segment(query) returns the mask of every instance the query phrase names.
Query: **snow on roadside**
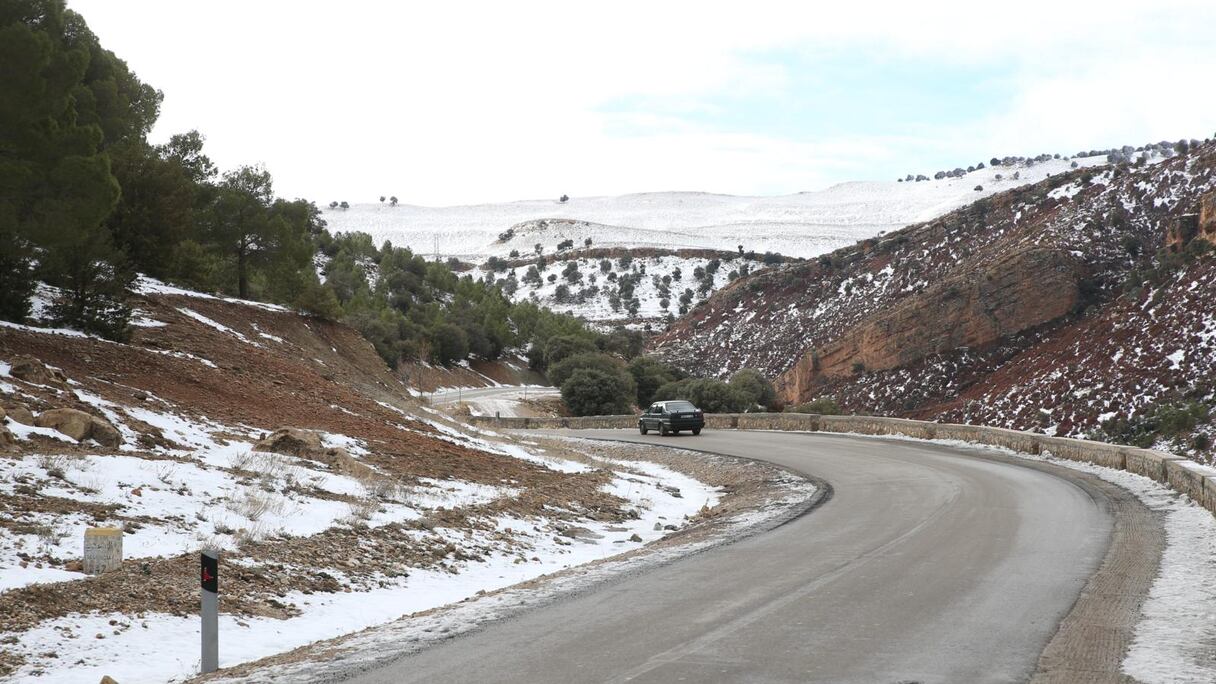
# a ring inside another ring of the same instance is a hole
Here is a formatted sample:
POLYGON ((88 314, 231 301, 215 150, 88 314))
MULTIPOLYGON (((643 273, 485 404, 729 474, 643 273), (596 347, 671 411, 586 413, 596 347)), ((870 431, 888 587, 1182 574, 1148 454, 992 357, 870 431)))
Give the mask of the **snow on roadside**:
MULTIPOLYGON (((288 619, 221 617, 220 666, 227 667, 388 622, 409 614, 451 603, 639 547, 633 535, 649 542, 670 533, 655 526, 679 525, 720 500, 720 491, 660 464, 605 460, 615 473, 608 490, 626 499, 639 517, 620 523, 583 521, 577 535, 554 535, 556 520, 495 518, 497 530, 510 529, 522 536, 524 548, 495 553, 481 561, 454 561, 449 565, 459 571, 413 569, 408 577, 384 578, 382 586, 371 590, 329 594, 289 595, 282 600, 300 607, 302 615, 288 619)), ((181 681, 197 672, 197 618, 154 614, 142 615, 72 615, 42 623, 32 631, 0 637, 18 637, 14 649, 28 660, 14 675, 18 679, 32 676, 34 669, 43 669, 39 682, 78 682, 109 675, 120 681, 181 681), (58 655, 53 659, 38 657, 48 651, 58 655)), ((476 504, 515 493, 509 488, 434 480, 423 482, 437 497, 428 503, 446 506, 476 504)), ((131 457, 90 457, 107 476, 94 495, 100 499, 131 498, 115 482, 136 477, 128 470, 142 468, 131 457)), ((184 478, 196 489, 220 490, 224 485, 221 475, 200 470, 184 478)), ((434 531, 460 546, 471 538, 490 544, 485 532, 438 528, 434 531)), ((139 514, 161 505, 147 493, 139 514)), ((40 581, 57 580, 49 575, 40 581)))
POLYGON ((1151 479, 1125 471, 1051 457, 1033 456, 1017 453, 1018 457, 1046 461, 1091 474, 1131 492, 1150 509, 1163 515, 1166 543, 1157 577, 1142 608, 1131 645, 1122 664, 1123 673, 1147 684, 1216 682, 1216 517, 1189 497, 1151 479))

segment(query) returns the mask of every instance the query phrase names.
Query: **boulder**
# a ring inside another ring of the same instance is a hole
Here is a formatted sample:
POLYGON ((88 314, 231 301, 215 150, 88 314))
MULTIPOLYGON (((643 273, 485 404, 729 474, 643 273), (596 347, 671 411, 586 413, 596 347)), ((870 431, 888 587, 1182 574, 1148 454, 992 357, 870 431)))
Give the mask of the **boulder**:
POLYGON ((285 427, 276 430, 268 436, 257 442, 252 448, 256 451, 261 451, 292 455, 299 457, 315 457, 325 452, 325 448, 319 434, 310 430, 291 427, 285 427))
POLYGON ((48 367, 35 357, 27 355, 17 357, 13 362, 9 373, 14 377, 32 383, 44 385, 62 386, 66 384, 66 378, 62 372, 48 367))
POLYGON ((35 425, 35 418, 32 412, 27 408, 20 404, 11 404, 4 407, 9 418, 18 423, 31 426, 35 425))
POLYGON ((111 423, 106 420, 93 416, 90 437, 103 446, 114 448, 118 447, 122 442, 121 433, 111 423))
POLYGON ((121 433, 106 420, 76 409, 66 408, 58 408, 42 412, 34 420, 34 424, 39 427, 51 428, 77 441, 93 439, 103 446, 116 447, 122 443, 121 433))
POLYGON ((8 428, 0 424, 0 451, 6 451, 12 448, 16 445, 16 438, 8 428))
POLYGON ((93 427, 93 416, 80 410, 68 408, 59 408, 45 411, 38 415, 34 422, 37 427, 51 428, 75 440, 80 441, 90 437, 93 427))
POLYGON ((253 451, 270 452, 294 456, 324 464, 332 471, 362 480, 376 477, 374 469, 356 459, 341 447, 329 448, 325 446, 319 433, 306 429, 290 427, 284 427, 276 430, 253 445, 253 451))

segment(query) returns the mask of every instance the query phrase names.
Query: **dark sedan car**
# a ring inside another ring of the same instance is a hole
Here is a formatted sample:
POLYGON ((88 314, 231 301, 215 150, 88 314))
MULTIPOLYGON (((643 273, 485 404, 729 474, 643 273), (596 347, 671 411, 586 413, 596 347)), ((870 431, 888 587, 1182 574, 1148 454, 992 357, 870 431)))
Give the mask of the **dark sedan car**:
POLYGON ((645 435, 650 430, 657 430, 662 435, 677 434, 682 430, 689 430, 695 435, 699 435, 704 425, 704 413, 690 402, 682 400, 667 401, 655 402, 640 416, 638 425, 641 434, 645 435))

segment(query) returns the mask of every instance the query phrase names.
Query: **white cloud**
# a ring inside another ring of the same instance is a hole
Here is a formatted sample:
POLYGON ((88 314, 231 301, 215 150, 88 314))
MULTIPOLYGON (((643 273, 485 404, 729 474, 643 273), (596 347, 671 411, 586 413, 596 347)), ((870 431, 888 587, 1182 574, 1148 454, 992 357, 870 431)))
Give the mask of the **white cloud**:
POLYGON ((364 201, 385 192, 426 204, 669 189, 757 192, 793 191, 853 177, 873 177, 869 164, 898 161, 915 170, 921 150, 956 150, 966 157, 1036 150, 1070 152, 1075 148, 1204 133, 1216 93, 1203 85, 1214 64, 1209 30, 1216 12, 1207 2, 841 3, 486 3, 482 4, 366 2, 330 4, 217 1, 190 5, 144 0, 70 0, 100 36, 145 80, 167 92, 157 136, 198 127, 208 138, 208 150, 223 167, 263 160, 274 174, 281 195, 364 201), (787 65, 763 57, 785 49, 1015 68, 1013 103, 1008 112, 982 113, 960 129, 910 129, 906 136, 875 138, 856 130, 844 141, 789 140, 752 131, 718 130, 685 122, 678 113, 701 109, 712 95, 776 94, 791 86, 787 65), (665 102, 662 113, 602 113, 603 105, 624 98, 665 102))

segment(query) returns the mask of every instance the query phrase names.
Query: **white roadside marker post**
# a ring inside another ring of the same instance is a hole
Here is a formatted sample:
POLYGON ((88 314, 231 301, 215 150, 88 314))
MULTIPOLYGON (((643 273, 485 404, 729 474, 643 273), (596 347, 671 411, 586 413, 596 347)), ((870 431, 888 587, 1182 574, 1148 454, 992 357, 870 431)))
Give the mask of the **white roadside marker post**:
POLYGON ((116 528, 89 528, 85 529, 82 560, 82 568, 85 573, 91 575, 99 575, 117 569, 121 566, 122 558, 123 530, 116 528))
POLYGON ((204 674, 216 671, 218 666, 218 551, 209 549, 202 551, 200 558, 201 562, 201 672, 204 674))

